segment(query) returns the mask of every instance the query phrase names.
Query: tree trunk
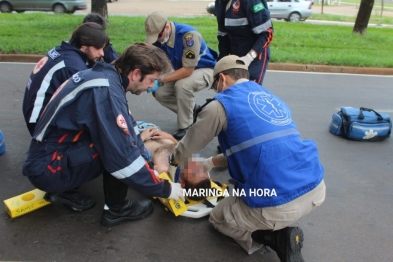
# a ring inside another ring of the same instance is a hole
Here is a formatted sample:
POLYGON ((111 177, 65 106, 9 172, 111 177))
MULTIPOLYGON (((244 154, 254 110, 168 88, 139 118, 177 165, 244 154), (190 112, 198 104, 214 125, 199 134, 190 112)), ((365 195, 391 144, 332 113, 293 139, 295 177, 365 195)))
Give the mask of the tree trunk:
POLYGON ((355 23, 353 30, 353 33, 359 33, 363 36, 366 32, 368 24, 372 11, 374 3, 374 0, 361 0, 361 1, 359 9, 355 23))
POLYGON ((101 15, 106 20, 108 20, 108 13, 107 4, 107 0, 91 0, 91 12, 93 13, 97 13, 101 15))

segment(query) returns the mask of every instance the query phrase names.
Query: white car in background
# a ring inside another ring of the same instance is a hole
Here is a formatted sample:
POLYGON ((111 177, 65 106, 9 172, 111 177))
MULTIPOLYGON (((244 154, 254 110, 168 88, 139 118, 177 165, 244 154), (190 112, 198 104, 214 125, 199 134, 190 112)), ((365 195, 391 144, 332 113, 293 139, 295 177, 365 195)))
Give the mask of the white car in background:
POLYGON ((313 2, 304 0, 267 0, 268 9, 272 18, 283 19, 286 21, 294 22, 303 21, 307 19, 308 17, 312 15, 312 9, 313 2))
MULTIPOLYGON (((283 19, 286 21, 294 22, 303 21, 307 19, 308 17, 312 15, 312 9, 313 1, 301 0, 267 0, 268 10, 269 8, 271 18, 283 19)), ((206 9, 209 14, 214 14, 215 3, 213 2, 209 3, 206 9)))

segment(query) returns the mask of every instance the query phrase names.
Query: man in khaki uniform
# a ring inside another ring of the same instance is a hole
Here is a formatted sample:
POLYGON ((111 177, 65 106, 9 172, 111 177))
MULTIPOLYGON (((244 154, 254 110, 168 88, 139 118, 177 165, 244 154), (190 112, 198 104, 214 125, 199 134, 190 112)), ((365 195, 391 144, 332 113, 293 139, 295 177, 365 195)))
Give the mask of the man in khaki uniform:
POLYGON ((324 169, 320 162, 315 141, 302 139, 291 116, 291 111, 284 101, 265 88, 250 80, 247 66, 238 56, 230 55, 221 59, 214 68, 214 82, 212 88, 218 92, 213 101, 202 107, 195 122, 181 141, 177 144, 175 153, 170 156, 170 165, 184 163, 192 153, 200 152, 216 135, 224 153, 202 161, 206 171, 215 166, 219 166, 226 162, 229 174, 234 183, 234 189, 238 194, 229 191, 230 196, 222 200, 211 212, 209 220, 217 230, 226 235, 232 237, 249 255, 265 245, 271 247, 277 254, 281 261, 304 261, 301 252, 303 245, 303 231, 298 227, 289 227, 323 203, 325 199, 326 189, 324 181, 324 169))
POLYGON ((177 119, 178 129, 173 135, 176 139, 180 140, 184 135, 193 122, 193 117, 197 107, 194 100, 195 93, 212 85, 212 79, 213 69, 216 63, 217 53, 213 50, 209 48, 199 32, 191 26, 174 22, 168 20, 166 15, 163 12, 158 11, 150 13, 145 21, 146 38, 145 42, 151 43, 160 48, 166 52, 173 66, 173 72, 162 76, 155 82, 155 87, 149 90, 160 104, 177 114, 177 119))

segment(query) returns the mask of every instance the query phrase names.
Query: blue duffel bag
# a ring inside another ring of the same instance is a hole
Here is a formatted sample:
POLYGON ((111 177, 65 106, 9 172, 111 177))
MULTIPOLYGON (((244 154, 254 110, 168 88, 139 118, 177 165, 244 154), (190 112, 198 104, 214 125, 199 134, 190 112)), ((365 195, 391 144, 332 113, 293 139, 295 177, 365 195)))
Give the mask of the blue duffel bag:
POLYGON ((347 137, 353 140, 362 141, 379 141, 384 139, 390 136, 392 125, 389 114, 383 113, 379 113, 372 109, 362 107, 360 108, 346 107, 342 106, 340 111, 332 115, 332 122, 330 123, 329 130, 332 134, 347 137))

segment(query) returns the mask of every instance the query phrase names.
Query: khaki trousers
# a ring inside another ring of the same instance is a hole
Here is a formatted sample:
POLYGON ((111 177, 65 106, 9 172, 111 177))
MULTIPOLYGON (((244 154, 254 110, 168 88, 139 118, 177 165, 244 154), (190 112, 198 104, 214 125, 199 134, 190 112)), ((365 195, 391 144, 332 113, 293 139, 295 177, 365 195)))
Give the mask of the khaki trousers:
POLYGON ((177 123, 179 129, 183 129, 189 127, 193 122, 193 111, 195 104, 194 98, 195 94, 194 93, 202 90, 206 88, 210 88, 212 84, 213 78, 213 69, 207 68, 200 68, 202 69, 197 69, 188 77, 182 79, 175 82, 170 82, 165 84, 161 87, 155 92, 155 97, 158 102, 165 107, 177 114, 177 123))
POLYGON ((259 249, 261 245, 252 240, 251 233, 257 230, 279 230, 289 226, 294 223, 299 219, 309 213, 318 206, 319 206, 325 201, 326 187, 323 180, 316 188, 302 196, 292 201, 280 206, 264 208, 251 208, 245 204, 242 198, 230 196, 223 199, 218 204, 211 212, 209 220, 217 230, 226 235, 233 238, 248 254, 251 254, 259 249))

